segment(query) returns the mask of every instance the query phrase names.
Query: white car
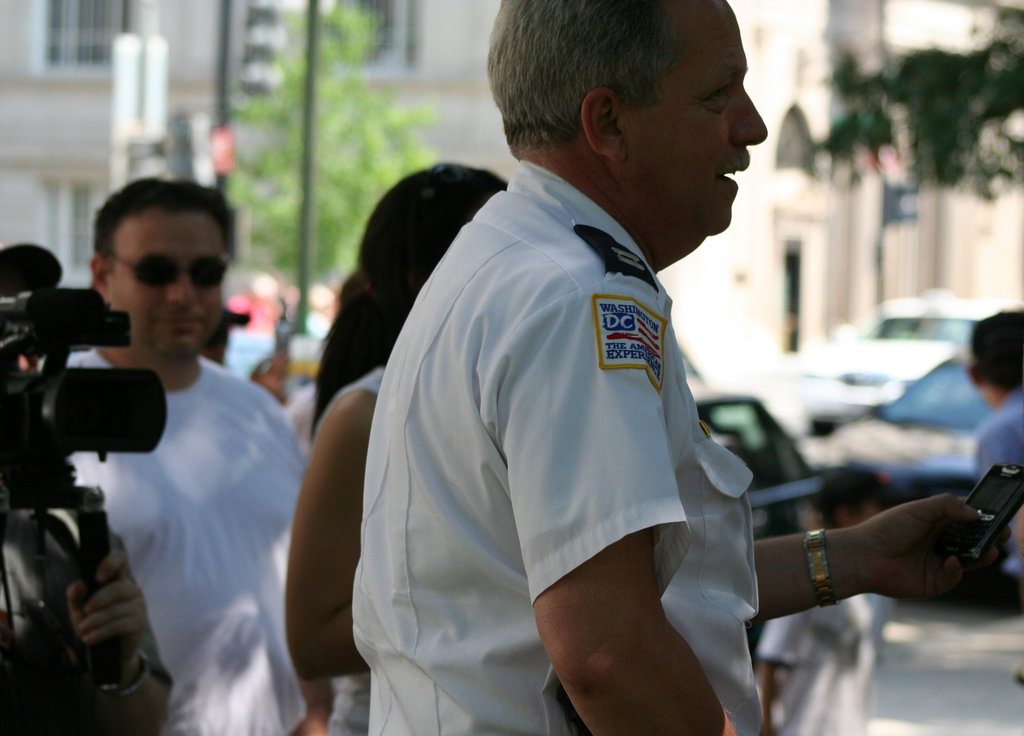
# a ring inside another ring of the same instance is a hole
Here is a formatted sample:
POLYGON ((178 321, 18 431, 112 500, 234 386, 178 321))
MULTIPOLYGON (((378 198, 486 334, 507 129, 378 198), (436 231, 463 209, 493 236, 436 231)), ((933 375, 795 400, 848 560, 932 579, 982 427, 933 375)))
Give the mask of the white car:
POLYGON ((801 375, 798 391, 814 434, 825 434, 837 425, 867 413, 874 407, 898 398, 909 384, 947 359, 963 354, 968 348, 974 323, 1003 309, 1021 308, 1020 303, 1004 300, 954 298, 946 292, 928 292, 920 298, 898 299, 885 302, 878 307, 865 329, 859 332, 849 326, 840 327, 835 338, 826 344, 806 347, 801 356, 801 375))

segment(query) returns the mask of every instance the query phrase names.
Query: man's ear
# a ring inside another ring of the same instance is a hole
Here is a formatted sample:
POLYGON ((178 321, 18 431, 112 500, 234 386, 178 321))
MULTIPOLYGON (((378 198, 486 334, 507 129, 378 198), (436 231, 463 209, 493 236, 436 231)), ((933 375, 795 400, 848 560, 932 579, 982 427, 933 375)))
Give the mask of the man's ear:
POLYGON ((105 301, 109 302, 108 296, 109 284, 111 276, 111 271, 113 267, 113 261, 95 252, 90 261, 90 268, 92 276, 92 287, 101 294, 105 301))
POLYGON ((581 107, 581 121, 584 135, 591 149, 599 156, 611 158, 618 161, 624 160, 626 155, 626 147, 622 129, 619 124, 619 118, 623 109, 623 104, 618 96, 611 88, 599 87, 590 91, 583 100, 581 107))
POLYGON ((974 363, 970 363, 966 368, 969 377, 972 383, 977 387, 981 385, 983 378, 982 380, 980 376, 977 367, 974 363))

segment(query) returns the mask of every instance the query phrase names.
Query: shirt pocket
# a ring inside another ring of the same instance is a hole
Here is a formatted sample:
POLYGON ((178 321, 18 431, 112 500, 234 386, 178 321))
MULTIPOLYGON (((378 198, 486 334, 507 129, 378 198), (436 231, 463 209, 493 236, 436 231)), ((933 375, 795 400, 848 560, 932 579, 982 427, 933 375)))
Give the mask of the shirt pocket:
POLYGON ((698 442, 695 449, 699 463, 707 478, 718 492, 728 497, 735 499, 740 498, 744 494, 752 479, 752 473, 747 467, 737 456, 714 441, 709 439, 705 439, 698 442))
POLYGON ((701 470, 705 478, 701 495, 701 513, 704 531, 704 552, 699 574, 701 591, 706 599, 727 610, 740 621, 749 620, 757 610, 757 589, 754 561, 751 509, 745 492, 752 478, 751 472, 739 458, 712 440, 703 438, 695 446, 695 453, 701 470))

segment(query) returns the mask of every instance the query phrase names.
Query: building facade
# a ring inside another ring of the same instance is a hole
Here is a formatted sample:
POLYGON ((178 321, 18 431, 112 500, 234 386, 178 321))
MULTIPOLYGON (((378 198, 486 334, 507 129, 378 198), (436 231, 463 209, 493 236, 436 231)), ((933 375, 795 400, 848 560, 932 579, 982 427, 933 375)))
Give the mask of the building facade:
MULTIPOLYGON (((1024 297, 1024 207, 1019 191, 988 203, 961 192, 918 192, 914 218, 882 223, 885 192, 905 183, 898 168, 866 173, 857 184, 843 184, 813 152, 812 140, 823 138, 837 106, 828 86, 830 71, 838 56, 850 51, 867 60, 922 45, 961 46, 969 41, 971 28, 992 18, 992 0, 733 0, 748 54, 747 86, 767 123, 770 138, 754 151, 751 170, 741 175, 732 227, 662 275, 673 296, 681 340, 700 366, 721 373, 778 358, 827 336, 837 324, 860 321, 881 298, 916 295, 931 288, 945 288, 962 297, 1024 297)), ((220 3, 212 0, 21 0, 0 6, 0 241, 35 241, 51 247, 65 264, 68 285, 86 285, 91 215, 114 181, 112 41, 121 30, 144 34, 153 23, 168 44, 166 115, 216 116, 220 3)), ((508 176, 514 168, 487 85, 485 64, 490 26, 501 0, 348 0, 377 11, 381 20, 379 49, 367 71, 372 81, 411 103, 430 102, 439 117, 427 140, 440 159, 490 168, 508 176)), ((235 55, 249 0, 231 1, 235 55)), ((285 4, 303 11, 306 2, 287 0, 285 4)))
POLYGON ((218 22, 217 4, 206 0, 177 0, 156 3, 148 0, 22 0, 0 4, 0 178, 0 242, 32 241, 53 249, 65 267, 65 284, 81 286, 88 284, 87 262, 91 253, 91 218, 110 189, 112 162, 112 67, 114 38, 123 31, 141 32, 146 21, 158 23, 159 33, 169 40, 170 55, 167 109, 176 113, 212 110, 218 22))

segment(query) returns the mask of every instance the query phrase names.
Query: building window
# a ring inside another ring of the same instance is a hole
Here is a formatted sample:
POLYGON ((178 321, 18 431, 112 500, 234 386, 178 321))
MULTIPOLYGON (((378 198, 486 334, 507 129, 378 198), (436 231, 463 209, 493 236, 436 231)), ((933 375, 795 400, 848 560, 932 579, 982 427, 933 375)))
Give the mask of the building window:
POLYGON ((65 280, 82 281, 87 285, 87 272, 92 253, 92 223, 94 215, 103 200, 103 191, 98 187, 81 183, 53 182, 46 185, 46 246, 54 252, 64 267, 65 280))
POLYGON ((359 6, 375 15, 377 19, 377 45, 373 62, 379 66, 408 66, 413 63, 415 55, 415 13, 414 0, 358 0, 359 6))
POLYGON ((798 108, 794 107, 787 112, 781 127, 776 155, 776 165, 778 169, 797 169, 813 175, 814 169, 814 144, 806 118, 798 108))
POLYGON ((125 0, 47 0, 46 55, 47 65, 53 67, 83 67, 106 66, 110 64, 113 39, 123 29, 127 7, 125 0))

